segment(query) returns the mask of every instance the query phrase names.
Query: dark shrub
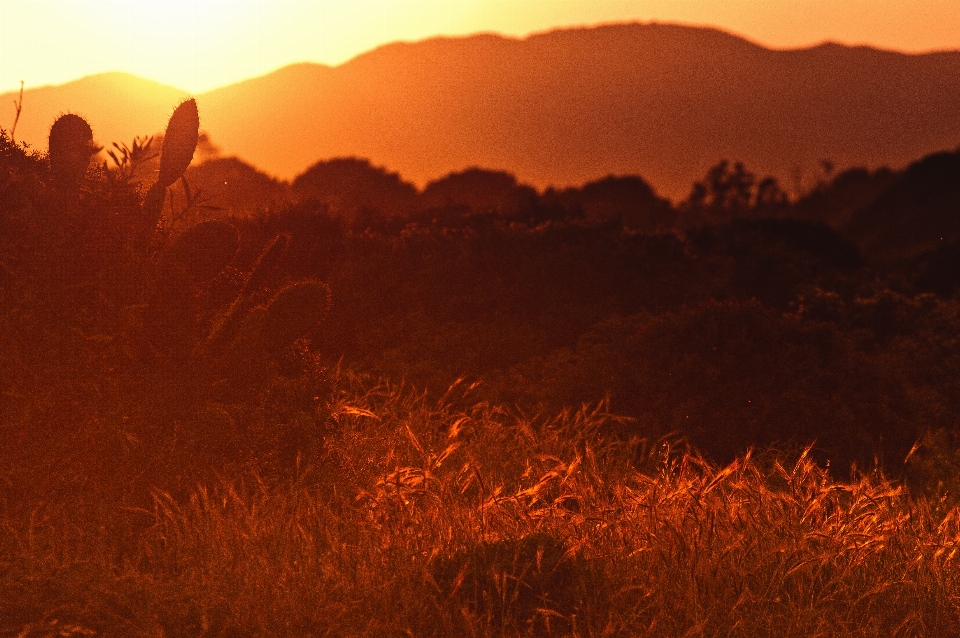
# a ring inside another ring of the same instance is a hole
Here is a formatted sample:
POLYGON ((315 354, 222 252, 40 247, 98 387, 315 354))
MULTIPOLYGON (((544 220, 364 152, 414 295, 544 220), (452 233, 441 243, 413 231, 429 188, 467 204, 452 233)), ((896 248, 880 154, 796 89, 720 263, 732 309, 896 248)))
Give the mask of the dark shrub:
POLYGON ((519 369, 517 385, 527 383, 549 405, 568 405, 595 399, 609 392, 613 411, 637 419, 621 428, 619 435, 659 436, 673 431, 685 435, 706 455, 720 462, 730 461, 749 447, 775 444, 803 446, 816 441, 816 457, 844 470, 854 462, 861 467, 872 467, 875 456, 897 467, 913 444, 925 419, 926 404, 918 400, 890 357, 861 353, 834 325, 804 321, 753 302, 711 302, 699 307, 653 317, 639 315, 605 322, 580 340, 574 349, 560 350, 541 364, 519 369))

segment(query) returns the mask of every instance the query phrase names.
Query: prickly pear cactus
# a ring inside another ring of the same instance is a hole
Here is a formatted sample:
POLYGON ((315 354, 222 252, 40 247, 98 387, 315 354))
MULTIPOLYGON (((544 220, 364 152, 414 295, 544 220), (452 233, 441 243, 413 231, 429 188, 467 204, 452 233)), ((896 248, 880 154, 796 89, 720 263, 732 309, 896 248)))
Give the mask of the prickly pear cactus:
POLYGON ((158 179, 157 183, 166 188, 172 186, 184 173, 192 160, 199 138, 199 115, 195 100, 191 98, 181 103, 174 111, 169 121, 164 138, 158 179))
MULTIPOLYGON (((37 280, 50 281, 48 294, 36 297, 48 305, 35 315, 51 317, 47 351, 61 348, 83 359, 73 367, 87 374, 109 376, 121 404, 113 412, 125 415, 115 429, 121 444, 173 454, 216 455, 251 445, 246 423, 282 388, 323 386, 320 363, 292 345, 321 321, 330 305, 328 288, 319 281, 284 282, 280 268, 291 240, 288 235, 275 236, 244 275, 234 263, 240 244, 237 228, 225 221, 209 219, 170 237, 159 225, 167 192, 183 175, 192 160, 199 137, 199 119, 196 102, 190 98, 176 107, 166 128, 157 181, 144 193, 120 168, 112 172, 105 166, 86 172, 96 150, 90 125, 77 115, 63 115, 51 127, 49 143, 50 180, 54 215, 44 217, 43 232, 32 245, 43 262, 35 268, 37 280), (79 188, 87 174, 89 188, 79 188)), ((286 418, 289 402, 278 401, 271 425, 308 422, 321 412, 307 413, 306 421, 286 418)), ((308 389, 295 396, 319 397, 324 390, 308 389)), ((40 188, 51 193, 44 174, 40 188)))
MULTIPOLYGON (((167 189, 183 176, 193 157, 199 138, 199 115, 195 99, 187 99, 175 108, 166 127, 157 180, 145 194, 138 219, 131 220, 129 239, 134 249, 131 258, 120 262, 128 272, 106 278, 109 282, 137 278, 143 281, 134 295, 104 295, 109 298, 126 300, 125 307, 142 309, 142 319, 133 325, 142 326, 149 348, 174 365, 180 365, 187 359, 211 362, 225 358, 235 361, 238 350, 246 350, 245 360, 257 359, 260 366, 308 332, 322 319, 329 305, 329 289, 318 281, 306 281, 286 286, 260 307, 272 275, 284 258, 291 238, 279 234, 266 246, 245 278, 239 294, 220 311, 201 310, 199 299, 236 256, 240 240, 235 227, 223 221, 210 220, 189 228, 170 241, 154 241, 167 189)), ((51 128, 49 157, 54 184, 74 191, 87 170, 92 155, 97 151, 90 126, 80 116, 69 114, 60 117, 51 128)), ((222 362, 201 366, 213 370, 223 368, 222 362)))
POLYGON ((51 172, 54 184, 57 188, 65 190, 75 189, 84 177, 92 156, 99 150, 93 142, 92 129, 83 118, 75 114, 66 114, 59 117, 51 127, 48 144, 51 172))
POLYGON ((160 168, 157 182, 147 191, 142 207, 143 217, 137 240, 139 248, 143 251, 148 246, 153 233, 161 217, 163 205, 166 198, 166 189, 174 184, 184 173, 192 160, 199 138, 199 117, 196 102, 191 98, 181 103, 174 111, 168 123, 161 152, 160 168))

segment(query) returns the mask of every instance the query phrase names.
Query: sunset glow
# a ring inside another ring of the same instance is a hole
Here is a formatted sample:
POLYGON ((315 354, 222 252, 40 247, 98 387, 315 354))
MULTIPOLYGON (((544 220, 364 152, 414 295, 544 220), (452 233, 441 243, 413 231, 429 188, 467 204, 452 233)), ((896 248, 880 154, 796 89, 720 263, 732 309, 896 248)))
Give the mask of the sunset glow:
POLYGON ((960 637, 960 49, 960 0, 0 0, 0 638, 197 638, 571 636, 810 638, 960 637))
POLYGON ((773 47, 801 47, 829 40, 910 51, 960 48, 960 4, 953 0, 891 0, 880 3, 870 0, 734 0, 711 2, 696 0, 435 0, 0 0, 0 92, 17 89, 22 79, 28 87, 63 83, 87 75, 108 71, 124 71, 192 92, 201 92, 272 71, 293 62, 310 61, 336 65, 386 42, 489 31, 520 36, 557 27, 619 21, 658 21, 717 26, 773 47))

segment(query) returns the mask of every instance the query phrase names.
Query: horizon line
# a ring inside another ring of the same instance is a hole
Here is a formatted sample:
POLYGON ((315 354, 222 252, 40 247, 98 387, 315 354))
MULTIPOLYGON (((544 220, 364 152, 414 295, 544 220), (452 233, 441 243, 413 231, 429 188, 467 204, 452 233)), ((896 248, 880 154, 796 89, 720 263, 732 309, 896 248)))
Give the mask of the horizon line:
MULTIPOLYGON (((381 49, 398 45, 413 45, 439 40, 461 40, 489 36, 521 42, 553 33, 592 30, 620 26, 665 26, 718 32, 744 41, 752 45, 774 52, 789 52, 810 50, 830 45, 853 49, 866 49, 909 56, 918 56, 960 52, 960 48, 927 49, 914 51, 888 47, 866 42, 844 42, 828 39, 801 46, 779 46, 768 44, 734 31, 715 25, 654 20, 646 21, 610 21, 588 24, 559 26, 543 30, 531 31, 521 35, 516 35, 489 30, 460 34, 437 34, 417 39, 399 39, 382 43, 358 53, 336 64, 313 60, 291 61, 264 73, 258 73, 211 87, 196 91, 177 86, 126 70, 108 69, 93 72, 61 82, 31 86, 21 79, 23 92, 35 90, 60 87, 94 77, 110 75, 123 75, 179 91, 191 96, 199 96, 249 81, 265 77, 294 66, 308 65, 336 69, 381 49)), ((0 96, 19 93, 22 88, 18 86, 7 89, 0 87, 0 96)))

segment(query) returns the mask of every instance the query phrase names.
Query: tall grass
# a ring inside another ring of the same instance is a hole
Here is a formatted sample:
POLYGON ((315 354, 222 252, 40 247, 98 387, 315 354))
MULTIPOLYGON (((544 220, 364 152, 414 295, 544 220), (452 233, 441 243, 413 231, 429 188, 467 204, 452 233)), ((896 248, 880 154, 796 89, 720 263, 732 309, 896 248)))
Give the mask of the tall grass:
POLYGON ((960 524, 957 509, 944 514, 873 472, 838 483, 803 454, 747 456, 726 467, 714 467, 668 440, 613 442, 600 435, 615 418, 598 406, 551 417, 521 414, 472 400, 470 387, 456 386, 439 403, 404 388, 352 378, 334 405, 336 424, 312 459, 305 459, 291 477, 266 477, 252 470, 199 487, 187 498, 156 491, 150 510, 100 510, 100 519, 76 516, 81 505, 50 501, 26 519, 7 517, 0 532, 0 636, 481 636, 960 636, 960 524))

